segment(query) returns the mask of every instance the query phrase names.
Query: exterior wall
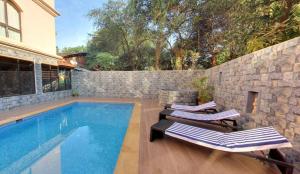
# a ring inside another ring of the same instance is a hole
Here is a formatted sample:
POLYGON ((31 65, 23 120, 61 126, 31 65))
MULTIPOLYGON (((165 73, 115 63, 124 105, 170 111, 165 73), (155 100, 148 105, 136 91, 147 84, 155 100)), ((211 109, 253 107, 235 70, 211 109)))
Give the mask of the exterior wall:
POLYGON ((0 44, 0 56, 2 56, 20 59, 25 60, 32 61, 34 62, 35 70, 35 72, 36 94, 17 96, 0 98, 0 110, 8 110, 19 106, 26 105, 35 104, 41 102, 54 100, 61 99, 66 97, 71 96, 71 90, 62 91, 56 92, 43 93, 42 90, 42 78, 41 65, 42 63, 54 65, 57 65, 57 59, 48 56, 30 52, 3 45, 0 44))
POLYGON ((131 98, 157 98, 159 93, 159 89, 187 89, 191 88, 191 81, 196 77, 198 77, 204 74, 204 71, 198 70, 200 71, 108 71, 86 72, 73 72, 72 85, 73 89, 79 92, 80 96, 101 97, 131 98))
MULTIPOLYGON (((21 47, 25 47, 51 55, 56 56, 56 42, 55 21, 55 17, 32 0, 14 0, 17 5, 22 9, 21 16, 21 22, 22 42, 16 42, 6 38, 0 38, 0 42, 5 43, 15 44, 21 47)), ((54 6, 54 0, 49 0, 44 2, 49 2, 49 6, 54 6)))
POLYGON ((22 39, 22 43, 23 43, 28 46, 41 51, 51 54, 56 55, 56 44, 55 21, 55 17, 50 14, 33 1, 31 0, 23 1, 25 0, 15 0, 16 2, 21 8, 23 12, 21 14, 22 39))
POLYGON ((44 2, 45 2, 50 6, 53 8, 55 8, 55 0, 44 0, 44 2))
POLYGON ((207 70, 206 74, 215 88, 215 94, 214 98, 217 103, 227 108, 234 108, 241 112, 242 116, 240 120, 241 124, 246 128, 250 128, 266 126, 273 126, 282 134, 293 142, 294 152, 287 154, 292 154, 291 158, 300 161, 300 37, 261 50, 241 57, 207 70), (252 113, 246 113, 247 101, 249 91, 258 92, 256 112, 252 113))

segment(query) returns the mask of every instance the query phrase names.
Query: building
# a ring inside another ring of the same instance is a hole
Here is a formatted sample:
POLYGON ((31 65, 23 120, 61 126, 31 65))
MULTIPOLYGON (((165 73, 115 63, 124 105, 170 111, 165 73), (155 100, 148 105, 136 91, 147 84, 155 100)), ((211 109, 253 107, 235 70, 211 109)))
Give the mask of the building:
POLYGON ((32 104, 40 102, 62 98, 71 95, 71 69, 73 66, 64 61, 62 57, 56 54, 56 43, 55 18, 60 15, 54 8, 55 0, 0 0, 0 109, 8 109, 26 104, 32 104))
POLYGON ((83 52, 80 52, 80 53, 65 55, 63 57, 67 62, 74 65, 75 66, 79 68, 86 68, 86 59, 87 53, 83 52))

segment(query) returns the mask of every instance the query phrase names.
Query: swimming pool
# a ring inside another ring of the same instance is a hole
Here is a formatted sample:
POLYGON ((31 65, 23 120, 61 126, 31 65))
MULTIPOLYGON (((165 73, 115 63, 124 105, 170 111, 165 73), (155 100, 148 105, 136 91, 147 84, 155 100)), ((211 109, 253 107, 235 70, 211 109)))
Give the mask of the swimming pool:
POLYGON ((89 103, 83 102, 77 102, 56 109, 41 113, 17 123, 10 124, 0 127, 0 174, 4 173, 15 174, 13 173, 32 174, 71 174, 84 173, 91 174, 95 173, 100 174, 113 173, 120 151, 132 112, 134 104, 89 103))

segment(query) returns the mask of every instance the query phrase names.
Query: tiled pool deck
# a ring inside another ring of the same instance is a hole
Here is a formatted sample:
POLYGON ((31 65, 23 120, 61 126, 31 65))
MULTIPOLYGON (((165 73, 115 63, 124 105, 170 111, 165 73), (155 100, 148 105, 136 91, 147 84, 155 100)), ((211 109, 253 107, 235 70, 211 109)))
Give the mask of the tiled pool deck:
POLYGON ((157 122, 158 118, 158 114, 162 109, 156 100, 121 99, 78 98, 66 98, 68 99, 52 102, 43 103, 36 105, 26 106, 7 112, 0 112, 0 124, 2 124, 25 117, 73 102, 79 101, 100 102, 114 102, 135 103, 133 114, 127 131, 115 171, 115 173, 122 173, 133 174, 137 173, 144 174, 191 174, 195 173, 206 174, 241 174, 274 174, 279 173, 277 169, 272 166, 268 165, 256 160, 237 154, 227 153, 204 148, 167 138, 150 143, 149 138, 150 128, 153 123, 157 122))

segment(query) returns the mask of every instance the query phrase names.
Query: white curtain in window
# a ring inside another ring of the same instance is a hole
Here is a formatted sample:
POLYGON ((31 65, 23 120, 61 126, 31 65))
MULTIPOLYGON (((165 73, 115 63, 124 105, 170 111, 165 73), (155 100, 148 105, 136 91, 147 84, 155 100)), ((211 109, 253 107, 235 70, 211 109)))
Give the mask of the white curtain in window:
POLYGON ((6 35, 5 28, 1 26, 0 27, 0 37, 6 37, 6 35))
POLYGON ((16 41, 20 41, 20 33, 10 30, 8 30, 8 32, 9 38, 16 41))
POLYGON ((19 16, 18 11, 12 6, 8 3, 7 2, 8 21, 8 25, 17 29, 20 29, 19 16))
POLYGON ((5 19, 4 10, 4 1, 2 0, 0 0, 0 22, 5 23, 5 19))

